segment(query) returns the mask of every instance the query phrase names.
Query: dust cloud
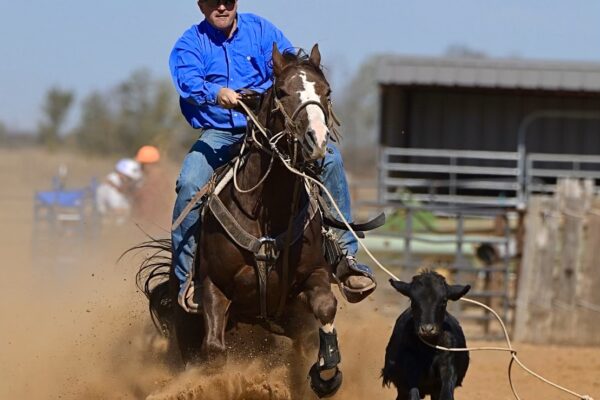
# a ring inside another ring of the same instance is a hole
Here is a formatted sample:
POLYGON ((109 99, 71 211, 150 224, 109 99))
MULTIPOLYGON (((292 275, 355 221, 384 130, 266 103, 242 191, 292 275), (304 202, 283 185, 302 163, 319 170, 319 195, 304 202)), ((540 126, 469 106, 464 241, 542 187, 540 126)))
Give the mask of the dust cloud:
MULTIPOLYGON (((273 357, 236 355, 221 369, 198 367, 182 371, 169 366, 166 361, 166 342, 155 333, 149 318, 145 299, 135 286, 134 276, 143 253, 131 255, 116 263, 122 252, 146 238, 134 220, 120 227, 105 226, 99 234, 82 242, 60 243, 64 238, 46 238, 62 257, 47 257, 41 252, 42 244, 32 238, 32 198, 34 189, 44 187, 62 156, 27 152, 1 152, 0 157, 0 252, 2 256, 0 290, 0 399, 138 399, 165 400, 176 399, 279 400, 295 398, 315 399, 306 381, 298 387, 292 387, 290 374, 295 371, 287 356, 291 349, 288 341, 264 337, 264 346, 273 357), (38 161, 34 167, 24 161, 32 156, 38 161)), ((388 287, 385 276, 379 276, 380 288, 371 298, 357 305, 348 305, 341 300, 336 323, 342 355, 343 386, 334 398, 351 400, 366 399, 395 399, 395 390, 381 387, 380 373, 386 345, 395 319, 406 303, 388 287)), ((522 360, 534 369, 566 386, 597 397, 600 392, 600 348, 534 346, 516 344, 522 360)), ((501 353, 473 353, 464 386, 457 390, 457 398, 499 400, 512 399, 506 376, 508 356, 501 353)), ((515 374, 515 382, 523 399, 569 398, 519 372, 515 374)), ((110 169, 110 162, 105 160, 86 160, 71 156, 68 160, 73 170, 80 173, 79 182, 84 182, 91 174, 110 169)), ((143 223, 142 229, 161 238, 167 235, 168 220, 143 223)), ((307 356, 309 362, 316 357, 316 350, 307 356)), ((297 373, 305 376, 308 369, 304 368, 297 373)))

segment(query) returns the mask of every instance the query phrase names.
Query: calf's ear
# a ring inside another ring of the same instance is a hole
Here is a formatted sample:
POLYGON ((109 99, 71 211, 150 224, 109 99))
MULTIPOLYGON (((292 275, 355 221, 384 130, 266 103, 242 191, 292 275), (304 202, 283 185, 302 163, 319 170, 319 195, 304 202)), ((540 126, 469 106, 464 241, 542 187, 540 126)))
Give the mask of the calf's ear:
POLYGON ((448 299, 455 301, 461 298, 462 297, 470 290, 471 286, 469 285, 449 285, 448 288, 448 293, 447 295, 448 299))
POLYGON ((402 281, 398 281, 393 279, 388 280, 392 286, 393 287, 399 292, 404 295, 408 297, 410 297, 410 284, 407 283, 402 281))

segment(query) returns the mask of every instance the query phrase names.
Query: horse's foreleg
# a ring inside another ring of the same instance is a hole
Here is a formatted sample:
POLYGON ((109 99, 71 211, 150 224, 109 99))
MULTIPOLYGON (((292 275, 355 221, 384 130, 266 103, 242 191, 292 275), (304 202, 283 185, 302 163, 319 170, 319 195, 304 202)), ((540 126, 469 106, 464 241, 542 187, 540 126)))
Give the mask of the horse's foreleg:
POLYGON ((306 282, 307 289, 305 292, 309 306, 315 316, 321 324, 319 331, 319 350, 317 362, 312 367, 309 373, 312 388, 319 397, 324 397, 333 395, 339 388, 342 382, 342 374, 338 367, 341 360, 338 344, 336 331, 334 327, 334 321, 337 309, 337 300, 331 290, 329 280, 329 273, 324 269, 317 269, 306 282))
MULTIPOLYGON (((322 347, 324 341, 333 342, 330 338, 335 337, 336 333, 334 326, 334 322, 337 309, 337 300, 330 288, 329 277, 327 271, 323 269, 319 269, 312 274, 306 282, 306 288, 305 293, 308 304, 314 315, 321 324, 319 335, 322 347)), ((335 349, 327 349, 326 354, 320 354, 319 362, 323 365, 330 366, 339 363, 339 352, 337 346, 337 339, 335 339, 335 349), (331 352, 335 350, 335 355, 331 352), (324 361, 322 358, 328 358, 324 361)))
POLYGON ((309 306, 314 315, 320 323, 322 327, 333 325, 337 309, 337 300, 328 286, 326 287, 318 286, 320 287, 315 287, 305 292, 309 306))
POLYGON ((205 334, 201 351, 203 356, 211 361, 224 356, 226 348, 225 343, 225 332, 228 316, 228 310, 231 302, 208 277, 204 279, 202 290, 203 314, 205 330, 205 334))

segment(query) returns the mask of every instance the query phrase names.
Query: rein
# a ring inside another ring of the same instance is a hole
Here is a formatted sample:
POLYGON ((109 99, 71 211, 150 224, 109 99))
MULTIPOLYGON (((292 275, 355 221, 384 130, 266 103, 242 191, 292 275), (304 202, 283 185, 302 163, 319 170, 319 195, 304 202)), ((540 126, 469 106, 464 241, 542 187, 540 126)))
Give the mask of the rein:
MULTIPOLYGON (((311 105, 316 105, 322 110, 327 125, 329 120, 327 112, 320 102, 312 100, 301 103, 294 111, 291 118, 280 101, 274 94, 272 98, 275 104, 273 111, 279 111, 284 118, 285 129, 271 137, 267 134, 267 129, 259 122, 257 117, 243 101, 239 102, 253 124, 251 131, 253 140, 259 149, 271 156, 269 164, 265 173, 254 186, 248 189, 242 189, 237 180, 237 174, 243 157, 239 157, 234 165, 233 178, 234 188, 241 193, 249 193, 255 190, 264 183, 273 167, 275 156, 279 158, 285 166, 288 162, 295 166, 298 159, 298 128, 295 121, 302 110, 311 105), (292 158, 285 157, 277 147, 278 142, 287 134, 292 136, 292 158), (268 144, 268 150, 256 137, 256 128, 262 133, 268 144)), ((298 210, 300 189, 302 179, 296 179, 294 187, 289 219, 286 231, 280 236, 285 235, 285 245, 283 246, 282 285, 279 303, 275 316, 279 317, 283 314, 289 291, 289 257, 291 245, 297 240, 294 230, 298 210)), ((278 246, 273 246, 274 239, 265 237, 265 243, 271 243, 266 250, 262 244, 254 253, 258 268, 261 318, 268 322, 268 311, 266 307, 266 288, 268 272, 275 263, 279 255, 278 246)), ((246 137, 239 154, 243 154, 248 141, 246 137)), ((240 227, 233 229, 240 233, 240 227)), ((225 215, 222 210, 219 215, 225 215)), ((309 214, 308 221, 312 220, 309 214)), ((225 217, 221 224, 227 220, 225 217)))
POLYGON ((299 113, 310 105, 314 105, 320 108, 323 113, 325 120, 325 124, 328 128, 335 141, 340 141, 340 135, 336 127, 340 126, 340 122, 333 110, 333 106, 331 100, 328 100, 326 109, 319 101, 313 100, 309 100, 301 104, 296 108, 291 117, 289 116, 280 100, 275 96, 272 97, 275 104, 274 110, 278 111, 283 115, 285 124, 287 131, 292 133, 296 137, 300 136, 297 131, 297 127, 295 121, 299 113))
MULTIPOLYGON (((293 237, 292 232, 294 217, 296 214, 299 202, 300 179, 296 179, 294 186, 294 188, 287 231, 286 243, 284 249, 282 271, 282 287, 278 309, 275 316, 278 318, 283 314, 289 290, 289 255, 293 237)), ((297 155, 297 139, 294 142, 294 148, 292 162, 295 163, 297 155)))
MULTIPOLYGON (((297 129, 295 121, 301 111, 311 105, 314 105, 320 108, 324 115, 325 119, 325 124, 329 127, 329 112, 325 108, 319 101, 313 100, 309 100, 300 104, 295 110, 290 117, 280 100, 274 95, 275 110, 278 110, 283 115, 286 122, 286 127, 291 131, 297 129), (288 128, 288 124, 293 128, 293 129, 288 128)), ((297 133, 296 131, 291 133, 297 133)))
MULTIPOLYGON (((330 128, 329 119, 329 115, 332 111, 331 104, 329 101, 329 113, 319 101, 313 100, 309 100, 298 105, 290 117, 280 100, 272 93, 272 99, 275 104, 273 110, 280 112, 284 119, 285 129, 276 134, 271 137, 266 133, 267 129, 263 127, 256 116, 243 101, 239 101, 239 103, 250 118, 253 123, 252 134, 253 142, 263 151, 271 155, 270 163, 265 174, 256 185, 248 189, 242 189, 237 182, 237 174, 241 160, 241 156, 236 162, 234 166, 234 185, 237 191, 241 193, 249 193, 257 189, 266 179, 272 169, 274 158, 274 153, 279 158, 285 161, 286 157, 278 150, 276 145, 286 134, 290 134, 294 139, 294 158, 292 164, 293 166, 297 159, 297 146, 299 134, 296 120, 301 111, 312 105, 319 107, 323 113, 325 120, 325 124, 330 128), (269 149, 265 148, 260 141, 256 139, 254 127, 258 127, 263 134, 269 145, 269 149)), ((243 154, 248 140, 244 140, 239 154, 243 154)), ((335 123, 339 125, 337 118, 333 116, 335 123)))

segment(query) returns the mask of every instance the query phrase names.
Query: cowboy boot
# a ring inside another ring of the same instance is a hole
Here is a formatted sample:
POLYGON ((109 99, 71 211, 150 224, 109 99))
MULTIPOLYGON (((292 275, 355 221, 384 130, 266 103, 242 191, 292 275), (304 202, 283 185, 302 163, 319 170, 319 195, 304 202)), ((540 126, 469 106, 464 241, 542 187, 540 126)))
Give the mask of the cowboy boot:
POLYGON ((347 300, 352 303, 356 303, 361 301, 372 293, 376 289, 377 285, 373 272, 368 266, 357 262, 355 256, 349 255, 342 258, 336 269, 336 276, 341 281, 342 289, 347 300))

